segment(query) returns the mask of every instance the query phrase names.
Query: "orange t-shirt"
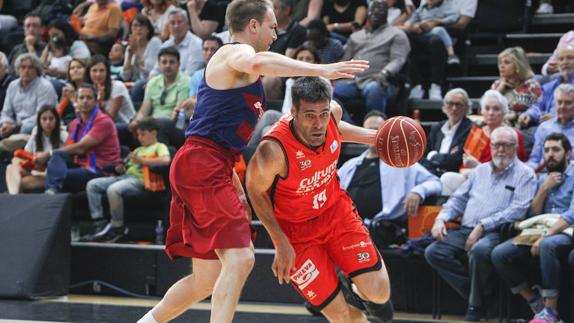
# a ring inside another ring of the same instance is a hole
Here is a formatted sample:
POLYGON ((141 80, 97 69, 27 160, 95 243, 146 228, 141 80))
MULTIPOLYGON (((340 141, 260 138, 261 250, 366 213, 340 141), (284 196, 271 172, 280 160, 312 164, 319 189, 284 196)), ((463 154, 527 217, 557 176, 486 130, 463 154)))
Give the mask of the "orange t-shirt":
POLYGON ((93 3, 88 10, 85 16, 84 26, 81 31, 83 33, 91 36, 100 37, 107 33, 113 29, 120 29, 123 18, 122 10, 117 3, 108 3, 105 7, 101 8, 97 3, 93 3))

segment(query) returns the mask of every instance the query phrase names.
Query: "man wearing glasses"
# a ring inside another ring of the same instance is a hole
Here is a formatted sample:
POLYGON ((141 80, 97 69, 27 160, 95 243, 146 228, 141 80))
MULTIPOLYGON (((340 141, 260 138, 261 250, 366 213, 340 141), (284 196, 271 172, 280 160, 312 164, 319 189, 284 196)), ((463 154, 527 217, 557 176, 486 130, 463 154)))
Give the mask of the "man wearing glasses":
POLYGON ((42 52, 46 45, 41 39, 42 31, 42 27, 43 23, 41 17, 32 14, 27 16, 24 20, 24 41, 20 44, 16 46, 10 51, 9 58, 10 65, 12 66, 12 70, 14 70, 14 63, 17 57, 22 54, 29 53, 35 54, 37 57, 41 57, 42 52))
POLYGON ((480 164, 469 176, 468 180, 462 184, 443 206, 442 210, 437 217, 432 229, 432 235, 437 240, 426 249, 425 257, 431 266, 462 296, 468 300, 468 309, 464 321, 478 321, 486 316, 487 302, 486 296, 493 290, 490 284, 493 266, 490 260, 490 254, 494 247, 500 243, 499 226, 504 223, 517 221, 523 219, 536 190, 536 177, 532 169, 521 162, 517 157, 518 138, 514 129, 504 126, 495 129, 491 135, 491 149, 493 156, 491 162, 480 164), (445 223, 462 216, 460 228, 447 230, 445 223), (463 260, 468 257, 468 264, 463 260))
POLYGON ((173 113, 177 105, 189 97, 189 88, 190 78, 184 73, 179 70, 180 64, 180 54, 174 46, 161 49, 158 55, 158 63, 161 74, 154 77, 147 84, 143 103, 135 118, 130 123, 129 128, 133 133, 138 121, 147 116, 151 116, 159 120, 160 124, 159 141, 177 147, 182 145, 184 138, 183 130, 176 129, 173 113))
POLYGON ((419 162, 428 169, 428 170, 438 176, 446 172, 457 172, 462 164, 463 148, 472 126, 471 120, 466 117, 471 106, 471 102, 467 93, 463 88, 455 88, 446 93, 442 108, 443 113, 447 116, 447 120, 442 121, 431 128, 425 153, 425 158, 419 162))

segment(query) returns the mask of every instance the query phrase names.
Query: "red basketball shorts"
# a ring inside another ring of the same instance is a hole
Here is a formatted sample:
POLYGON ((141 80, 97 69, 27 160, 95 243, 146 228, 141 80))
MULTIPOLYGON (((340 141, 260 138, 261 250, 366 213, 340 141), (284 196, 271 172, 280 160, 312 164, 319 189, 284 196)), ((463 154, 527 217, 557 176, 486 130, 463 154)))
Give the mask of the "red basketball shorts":
POLYGON ((205 259, 218 259, 214 249, 224 249, 250 247, 250 225, 232 182, 232 174, 234 162, 234 157, 230 151, 207 139, 196 137, 189 137, 184 145, 177 153, 173 160, 170 171, 170 182, 172 193, 172 197, 170 209, 170 227, 167 233, 166 244, 166 251, 170 258, 181 257, 189 257, 205 259))
POLYGON ((345 212, 340 211, 347 208, 334 207, 335 211, 315 218, 303 223, 292 223, 280 222, 281 226, 292 243, 296 253, 295 271, 291 272, 291 283, 298 292, 314 306, 322 310, 336 296, 340 289, 336 268, 340 268, 345 274, 351 278, 363 273, 380 270, 382 262, 379 254, 371 239, 367 230, 363 225, 357 213, 352 208, 345 212))

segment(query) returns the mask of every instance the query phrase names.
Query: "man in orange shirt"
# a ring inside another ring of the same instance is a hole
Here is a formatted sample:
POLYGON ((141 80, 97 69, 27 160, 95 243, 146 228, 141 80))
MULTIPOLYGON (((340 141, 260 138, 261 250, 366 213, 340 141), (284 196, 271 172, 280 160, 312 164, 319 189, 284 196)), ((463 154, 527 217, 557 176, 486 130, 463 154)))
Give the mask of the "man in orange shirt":
POLYGON ((96 2, 90 6, 86 14, 83 19, 83 27, 80 32, 80 38, 85 41, 92 52, 103 54, 107 54, 107 50, 113 43, 120 29, 123 18, 122 11, 118 4, 115 3, 110 0, 96 0, 96 2))

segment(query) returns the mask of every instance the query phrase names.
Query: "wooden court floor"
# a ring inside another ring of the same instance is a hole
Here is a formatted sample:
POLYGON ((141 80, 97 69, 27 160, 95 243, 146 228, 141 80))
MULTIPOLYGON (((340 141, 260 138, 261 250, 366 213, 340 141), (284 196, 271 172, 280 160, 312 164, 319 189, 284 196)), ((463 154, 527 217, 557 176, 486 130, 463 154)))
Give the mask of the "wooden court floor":
MULTIPOLYGON (((53 299, 31 301, 23 300, 0 299, 0 323, 43 323, 50 322, 107 323, 120 323, 135 322, 157 303, 157 300, 145 300, 129 298, 71 295, 70 296, 53 299)), ((303 306, 283 304, 241 303, 233 321, 239 323, 257 323, 261 322, 280 323, 322 323, 327 322, 324 318, 311 316, 303 306)), ((180 323, 189 322, 200 323, 209 322, 210 304, 206 302, 195 305, 183 315, 172 322, 180 323)), ((445 323, 460 322, 462 318, 445 316, 439 321, 433 321, 429 315, 420 315, 397 313, 395 322, 441 322, 445 323)))

